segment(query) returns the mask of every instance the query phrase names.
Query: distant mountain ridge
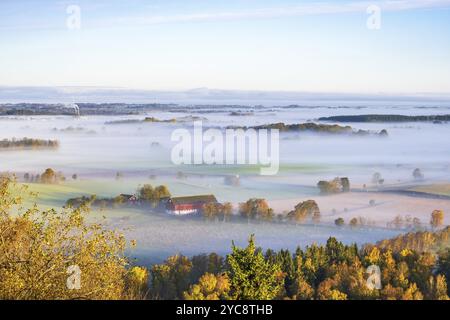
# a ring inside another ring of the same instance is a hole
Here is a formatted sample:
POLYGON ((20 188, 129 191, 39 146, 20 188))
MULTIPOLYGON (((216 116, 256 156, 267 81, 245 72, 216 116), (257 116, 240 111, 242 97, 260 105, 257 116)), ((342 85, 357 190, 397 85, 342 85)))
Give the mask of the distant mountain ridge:
POLYGON ((248 90, 231 90, 204 88, 197 88, 183 91, 134 89, 111 87, 18 87, 0 86, 0 103, 101 103, 134 103, 145 104, 152 103, 203 104, 246 104, 270 106, 275 105, 334 106, 419 106, 450 107, 450 93, 436 93, 430 94, 416 93, 402 94, 380 93, 365 94, 357 93, 312 92, 292 91, 248 90))

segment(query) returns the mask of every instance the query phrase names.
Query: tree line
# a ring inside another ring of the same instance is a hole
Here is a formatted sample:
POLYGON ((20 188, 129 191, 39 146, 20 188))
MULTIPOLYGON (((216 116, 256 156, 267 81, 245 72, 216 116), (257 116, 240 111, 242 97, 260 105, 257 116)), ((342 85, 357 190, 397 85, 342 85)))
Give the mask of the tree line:
POLYGON ((57 212, 53 209, 42 211, 35 205, 23 209, 23 198, 27 193, 26 186, 17 185, 12 177, 0 177, 0 266, 0 299, 243 299, 248 300, 271 299, 318 299, 333 300, 356 299, 397 299, 408 300, 417 299, 448 300, 450 272, 450 252, 449 248, 450 226, 439 231, 411 233, 360 248, 355 244, 346 245, 332 237, 323 245, 312 244, 303 248, 298 247, 294 252, 287 250, 263 250, 256 245, 255 238, 251 236, 246 247, 242 248, 232 243, 231 252, 224 257, 214 253, 187 257, 179 254, 168 258, 164 263, 152 265, 149 269, 133 264, 125 254, 125 249, 136 246, 135 241, 127 241, 119 231, 85 220, 90 208, 86 205, 57 212), (69 290, 68 285, 68 273, 78 270, 82 271, 82 281, 78 290, 69 290), (375 289, 367 284, 371 275, 366 272, 370 266, 377 266, 380 271, 379 275, 380 287, 375 289))
POLYGON ((67 200, 66 202, 66 206, 76 208, 84 205, 87 206, 91 206, 103 208, 107 208, 118 207, 128 205, 138 205, 151 206, 152 208, 156 208, 160 206, 163 199, 169 198, 172 195, 166 185, 162 185, 154 187, 150 184, 146 184, 138 188, 135 195, 128 195, 122 194, 112 197, 104 197, 100 198, 95 195, 75 197, 67 200))
MULTIPOLYGON (((231 253, 224 258, 214 253, 195 256, 191 258, 180 255, 171 256, 162 264, 154 265, 150 271, 149 299, 160 299, 215 300, 219 299, 242 300, 280 299, 291 300, 353 300, 370 299, 403 300, 449 300, 450 252, 446 241, 447 248, 438 252, 413 250, 406 244, 393 250, 381 244, 369 245, 359 248, 356 244, 346 245, 330 237, 325 245, 310 245, 303 249, 297 248, 294 253, 287 250, 263 250, 257 247, 253 235, 245 248, 240 248, 232 244, 231 253), (368 284, 372 275, 368 272, 370 266, 377 266, 380 271, 379 277, 380 287, 376 289, 368 284)), ((418 235, 416 241, 425 241, 418 235)), ((448 235, 450 228, 442 232, 448 235)))
POLYGON ((52 140, 36 139, 26 138, 18 139, 13 138, 11 139, 6 139, 0 140, 0 149, 10 149, 14 148, 33 149, 48 148, 53 149, 59 147, 59 142, 56 140, 52 140))
POLYGON ((354 129, 350 126, 342 126, 335 124, 331 125, 311 122, 292 124, 286 124, 282 122, 277 123, 273 123, 249 127, 238 127, 234 126, 227 127, 233 129, 245 129, 243 130, 253 129, 257 130, 264 129, 276 129, 282 132, 307 132, 323 134, 336 134, 340 135, 361 136, 365 136, 372 135, 382 137, 388 136, 388 132, 384 129, 379 132, 372 132, 368 130, 364 130, 360 129, 358 130, 354 129))
MULTIPOLYGON (((58 171, 58 172, 51 168, 47 168, 43 173, 34 175, 29 173, 28 172, 24 174, 23 178, 24 182, 29 183, 35 183, 52 184, 56 184, 61 182, 66 181, 66 177, 64 176, 62 172, 58 171)), ((76 174, 72 174, 72 179, 76 180, 78 176, 76 174)))
POLYGON ((429 121, 437 122, 444 121, 450 121, 450 114, 442 115, 425 115, 409 116, 405 115, 385 114, 368 114, 366 115, 345 115, 339 116, 323 117, 319 118, 319 121, 347 122, 413 122, 422 121, 420 122, 429 121))

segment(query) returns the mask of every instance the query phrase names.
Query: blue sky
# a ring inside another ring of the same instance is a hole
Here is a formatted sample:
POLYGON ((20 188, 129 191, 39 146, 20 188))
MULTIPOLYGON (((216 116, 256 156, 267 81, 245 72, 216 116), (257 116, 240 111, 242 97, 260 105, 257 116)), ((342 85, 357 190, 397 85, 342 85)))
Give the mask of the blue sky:
POLYGON ((450 0, 374 1, 281 1, 252 0, 208 1, 204 0, 160 1, 128 0, 93 1, 23 0, 18 1, 2 0, 0 4, 0 86, 79 86, 114 87, 155 90, 183 90, 206 87, 219 89, 353 93, 450 93, 450 0), (366 25, 368 16, 366 9, 371 3, 381 7, 381 30, 369 30, 366 25), (78 5, 81 10, 81 30, 69 30, 66 26, 67 15, 66 10, 69 5, 78 5))

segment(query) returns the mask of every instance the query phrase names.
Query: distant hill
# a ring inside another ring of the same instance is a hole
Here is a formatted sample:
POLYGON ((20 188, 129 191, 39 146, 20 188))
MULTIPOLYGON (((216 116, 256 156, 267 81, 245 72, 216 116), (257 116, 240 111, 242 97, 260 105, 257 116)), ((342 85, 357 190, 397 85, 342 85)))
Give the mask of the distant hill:
POLYGON ((313 123, 313 122, 293 124, 287 124, 281 122, 275 123, 268 124, 249 127, 241 127, 231 126, 227 128, 234 129, 245 129, 243 130, 252 129, 258 130, 261 129, 277 129, 281 132, 311 132, 315 133, 336 134, 342 134, 360 136, 374 135, 383 137, 388 135, 387 130, 382 130, 379 132, 374 132, 367 130, 356 130, 349 126, 330 125, 313 123))
POLYGON ((325 121, 348 122, 431 122, 450 121, 450 115, 430 115, 414 116, 400 115, 378 114, 368 114, 366 115, 346 115, 340 116, 322 117, 317 120, 321 121, 325 121))

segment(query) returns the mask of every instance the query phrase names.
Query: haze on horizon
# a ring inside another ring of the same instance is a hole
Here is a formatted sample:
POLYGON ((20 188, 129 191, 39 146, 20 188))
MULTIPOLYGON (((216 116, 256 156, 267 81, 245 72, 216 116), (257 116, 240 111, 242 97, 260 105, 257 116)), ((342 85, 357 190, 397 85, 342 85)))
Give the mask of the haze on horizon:
POLYGON ((133 0, 132 4, 119 1, 59 1, 55 0, 31 1, 4 1, 0 2, 0 97, 3 101, 8 87, 23 93, 31 87, 45 88, 60 87, 115 87, 145 90, 181 92, 194 88, 215 88, 225 90, 287 92, 322 92, 364 94, 442 95, 447 97, 450 93, 450 0, 372 1, 302 1, 284 0, 242 1, 234 0, 223 3, 216 1, 155 1, 133 0), (381 29, 373 30, 367 29, 367 6, 374 4, 381 8, 381 29), (80 29, 71 30, 67 28, 67 7, 77 4, 81 11, 80 29))

